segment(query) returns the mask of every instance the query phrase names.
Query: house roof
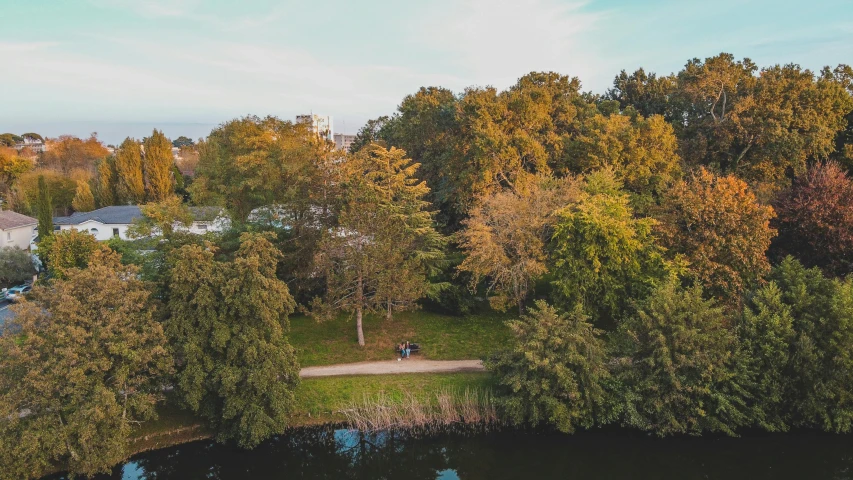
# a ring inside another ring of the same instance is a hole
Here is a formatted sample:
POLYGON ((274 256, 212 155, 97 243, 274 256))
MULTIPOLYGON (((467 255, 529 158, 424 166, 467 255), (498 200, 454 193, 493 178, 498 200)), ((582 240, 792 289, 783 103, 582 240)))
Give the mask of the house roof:
POLYGON ((26 226, 35 225, 38 223, 37 219, 11 211, 5 210, 0 211, 0 229, 7 230, 26 226))
POLYGON ((194 221, 213 221, 222 215, 222 208, 215 206, 193 206, 189 208, 194 221))
MULTIPOLYGON (((84 212, 76 213, 70 216, 62 217, 55 217, 52 221, 57 225, 78 225, 88 221, 93 220, 103 224, 130 224, 134 220, 143 216, 139 206, 133 205, 128 206, 111 206, 88 212, 84 212)), ((222 211, 221 207, 206 207, 188 207, 195 221, 213 221, 220 215, 222 211)), ((30 220, 37 223, 35 219, 30 220)))
POLYGON ((70 216, 62 217, 55 217, 52 222, 57 225, 78 225, 87 221, 93 220, 103 224, 128 224, 132 223, 134 219, 143 217, 139 206, 133 205, 128 206, 110 206, 101 208, 93 211, 76 213, 70 216))

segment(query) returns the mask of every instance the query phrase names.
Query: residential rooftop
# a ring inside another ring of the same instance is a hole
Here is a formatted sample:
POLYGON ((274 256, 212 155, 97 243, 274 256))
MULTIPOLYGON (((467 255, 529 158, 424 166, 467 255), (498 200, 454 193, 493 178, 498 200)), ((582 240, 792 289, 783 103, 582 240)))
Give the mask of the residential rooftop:
POLYGON ((13 211, 3 210, 0 213, 0 229, 6 230, 33 225, 37 225, 38 221, 34 218, 13 211))

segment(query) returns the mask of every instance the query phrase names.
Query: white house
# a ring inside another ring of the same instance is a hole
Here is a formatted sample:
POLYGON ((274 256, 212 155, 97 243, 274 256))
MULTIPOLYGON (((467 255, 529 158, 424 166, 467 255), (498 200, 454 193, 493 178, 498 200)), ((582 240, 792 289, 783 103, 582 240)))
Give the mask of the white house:
MULTIPOLYGON (((127 231, 135 219, 139 219, 143 216, 139 206, 111 206, 88 212, 81 212, 65 217, 55 217, 53 221, 56 229, 61 231, 70 230, 86 231, 92 234, 97 240, 104 241, 114 237, 128 239, 127 231)), ((193 233, 219 232, 226 228, 228 224, 219 207, 189 207, 194 219, 189 228, 179 227, 193 233)))
POLYGON ((38 223, 37 219, 11 211, 4 210, 0 212, 0 246, 5 247, 17 247, 24 250, 28 250, 33 237, 34 231, 38 223))
POLYGON ((22 141, 16 143, 15 148, 19 151, 25 148, 29 148, 33 151, 37 153, 43 153, 47 149, 44 141, 40 139, 28 137, 23 137, 22 141))

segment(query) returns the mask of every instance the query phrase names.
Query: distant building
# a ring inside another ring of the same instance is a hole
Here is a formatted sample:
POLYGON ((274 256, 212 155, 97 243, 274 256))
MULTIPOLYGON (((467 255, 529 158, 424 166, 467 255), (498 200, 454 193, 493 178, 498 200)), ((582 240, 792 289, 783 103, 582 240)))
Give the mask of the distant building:
MULTIPOLYGON (((71 230, 86 231, 93 235, 98 241, 105 241, 115 237, 123 239, 128 239, 127 231, 134 220, 142 218, 142 213, 139 206, 133 205, 129 206, 109 206, 89 212, 81 212, 65 217, 55 217, 53 221, 56 228, 61 231, 71 230)), ((228 226, 228 219, 222 215, 222 209, 218 207, 189 207, 194 219, 189 227, 178 227, 177 230, 183 230, 199 234, 222 231, 228 226)))
POLYGON ((356 135, 351 135, 339 133, 334 134, 334 140, 336 147, 336 149, 341 150, 349 151, 351 144, 356 140, 356 135))
POLYGON ((22 141, 15 144, 16 150, 20 151, 24 149, 24 148, 28 148, 37 153, 43 153, 46 149, 45 142, 40 139, 28 137, 23 137, 22 141))
POLYGON ((296 115, 296 123, 304 123, 309 125, 311 129, 318 137, 326 139, 328 141, 333 141, 333 124, 331 116, 325 116, 314 114, 308 115, 296 115))
POLYGON ((24 250, 28 250, 33 237, 34 232, 38 223, 37 219, 11 211, 3 210, 0 213, 0 246, 5 247, 17 247, 24 250))

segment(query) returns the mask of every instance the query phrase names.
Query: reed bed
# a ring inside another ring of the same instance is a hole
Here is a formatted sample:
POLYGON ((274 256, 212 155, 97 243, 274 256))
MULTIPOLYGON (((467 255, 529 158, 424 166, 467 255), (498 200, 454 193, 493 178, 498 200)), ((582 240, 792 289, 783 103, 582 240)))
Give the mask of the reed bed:
POLYGON ((454 425, 463 425, 475 428, 487 428, 496 426, 500 423, 490 393, 482 390, 466 388, 464 391, 445 389, 432 395, 420 396, 408 393, 400 397, 392 397, 383 393, 373 396, 365 395, 361 402, 352 402, 339 411, 345 416, 348 427, 364 432, 372 432, 394 430, 421 431, 437 430, 454 425))

